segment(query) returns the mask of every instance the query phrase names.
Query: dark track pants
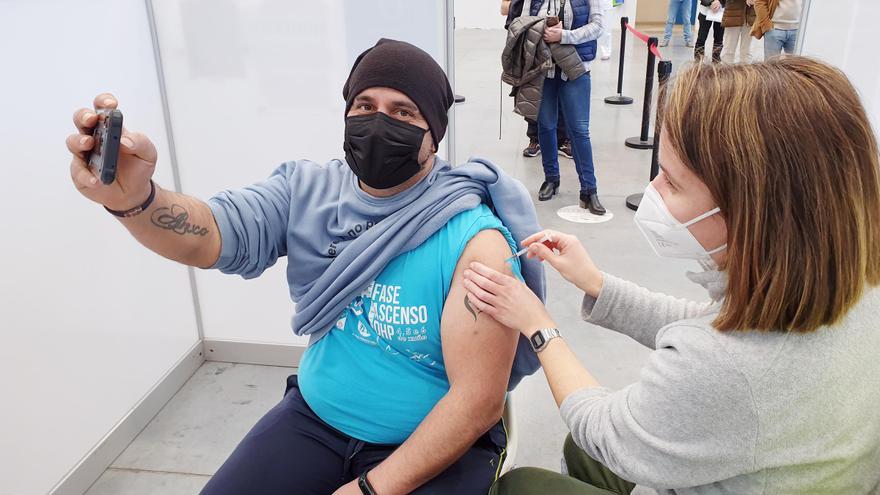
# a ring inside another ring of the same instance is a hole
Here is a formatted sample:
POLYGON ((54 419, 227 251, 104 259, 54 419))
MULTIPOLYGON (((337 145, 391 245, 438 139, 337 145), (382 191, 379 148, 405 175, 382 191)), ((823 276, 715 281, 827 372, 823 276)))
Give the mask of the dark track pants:
MULTIPOLYGON (((204 495, 260 494, 265 495, 329 495, 335 490, 385 460, 398 446, 366 443, 352 438, 336 430, 321 420, 308 406, 299 391, 296 376, 292 374, 288 379, 284 398, 256 423, 200 493, 204 495)), ((456 462, 435 478, 412 493, 421 495, 434 494, 486 494, 497 477, 504 458, 506 435, 503 425, 500 421, 484 435, 456 462)))

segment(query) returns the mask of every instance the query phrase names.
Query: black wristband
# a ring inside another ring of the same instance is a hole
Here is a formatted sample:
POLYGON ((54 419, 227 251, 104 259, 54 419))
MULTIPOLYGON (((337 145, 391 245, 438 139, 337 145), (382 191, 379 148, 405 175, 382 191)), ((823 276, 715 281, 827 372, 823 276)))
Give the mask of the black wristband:
POLYGON ((155 198, 155 194, 156 190, 154 182, 151 179, 150 183, 151 187, 151 191, 145 202, 141 205, 128 210, 122 211, 113 210, 105 206, 104 207, 108 212, 118 217, 127 218, 135 216, 146 210, 151 204, 155 198))
POLYGON ((368 471, 366 471, 360 475, 358 479, 358 485, 363 495, 377 495, 375 491, 367 478, 368 471))

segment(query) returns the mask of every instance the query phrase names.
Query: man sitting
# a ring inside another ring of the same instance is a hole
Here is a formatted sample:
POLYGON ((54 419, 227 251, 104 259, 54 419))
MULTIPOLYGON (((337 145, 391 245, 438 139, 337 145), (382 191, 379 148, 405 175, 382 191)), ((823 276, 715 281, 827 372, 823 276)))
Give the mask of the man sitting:
MULTIPOLYGON (((117 181, 109 185, 94 181, 82 158, 94 143, 80 140, 97 121, 94 111, 82 109, 74 117, 81 134, 68 137, 74 182, 86 197, 105 206, 148 248, 175 261, 253 278, 286 255, 291 298, 297 303, 294 331, 312 337, 296 376, 290 376, 284 399, 257 422, 203 490, 203 494, 486 493, 498 474, 507 440, 501 418, 506 391, 538 366, 530 352, 518 354, 516 335, 470 307, 460 280, 471 262, 476 261, 521 276, 519 261, 505 262, 516 248, 515 238, 539 230, 527 190, 484 161, 453 168, 434 155, 445 130, 453 95, 442 69, 423 51, 402 41, 382 40, 357 59, 343 91, 346 100, 345 161, 334 160, 323 166, 306 160, 283 163, 267 180, 239 190, 221 192, 207 202, 158 188, 151 180, 157 152, 145 135, 124 132, 117 181), (186 228, 169 228, 168 215, 183 219, 186 228)), ((543 273, 534 261, 521 274, 543 296, 543 273)), ((115 97, 100 95, 95 107, 116 107, 115 97)))

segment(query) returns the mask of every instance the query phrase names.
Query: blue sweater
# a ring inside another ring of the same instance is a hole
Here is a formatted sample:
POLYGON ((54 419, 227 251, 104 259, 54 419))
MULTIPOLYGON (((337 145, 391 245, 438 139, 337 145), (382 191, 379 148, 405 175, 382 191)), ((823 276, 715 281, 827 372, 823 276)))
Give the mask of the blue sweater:
MULTIPOLYGON (((221 192, 208 201, 220 230, 223 249, 214 268, 248 278, 256 277, 283 255, 288 257, 287 275, 291 298, 298 306, 291 325, 296 335, 310 335, 310 346, 327 334, 352 300, 372 282, 393 258, 420 245, 455 215, 485 202, 495 212, 517 242, 540 230, 534 206, 525 187, 488 161, 476 158, 457 168, 436 157, 433 170, 421 181, 406 191, 388 198, 375 198, 361 190, 356 177, 342 160, 333 160, 323 166, 306 160, 283 163, 264 181, 238 190, 221 192)), ((539 362, 525 339, 521 337, 511 374, 509 391, 525 376, 537 370, 539 362)), ((540 261, 523 259, 522 274, 529 287, 543 300, 545 295, 545 277, 540 261)))

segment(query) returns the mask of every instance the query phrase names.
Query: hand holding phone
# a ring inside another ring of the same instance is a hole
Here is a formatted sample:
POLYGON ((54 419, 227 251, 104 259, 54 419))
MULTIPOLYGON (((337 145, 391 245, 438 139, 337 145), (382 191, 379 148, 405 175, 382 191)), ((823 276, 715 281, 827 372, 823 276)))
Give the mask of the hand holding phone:
POLYGON ((156 148, 146 135, 123 128, 122 113, 117 109, 118 101, 112 94, 103 93, 94 98, 93 108, 81 108, 74 113, 72 118, 77 131, 67 137, 66 144, 72 155, 70 167, 71 177, 77 190, 87 198, 115 211, 125 211, 143 204, 152 192, 151 178, 155 170, 157 158, 156 148))
POLYGON ((94 145, 89 156, 89 167, 93 174, 104 184, 110 184, 115 182, 121 135, 123 127, 123 115, 119 109, 102 109, 97 112, 98 120, 93 132, 94 145))

